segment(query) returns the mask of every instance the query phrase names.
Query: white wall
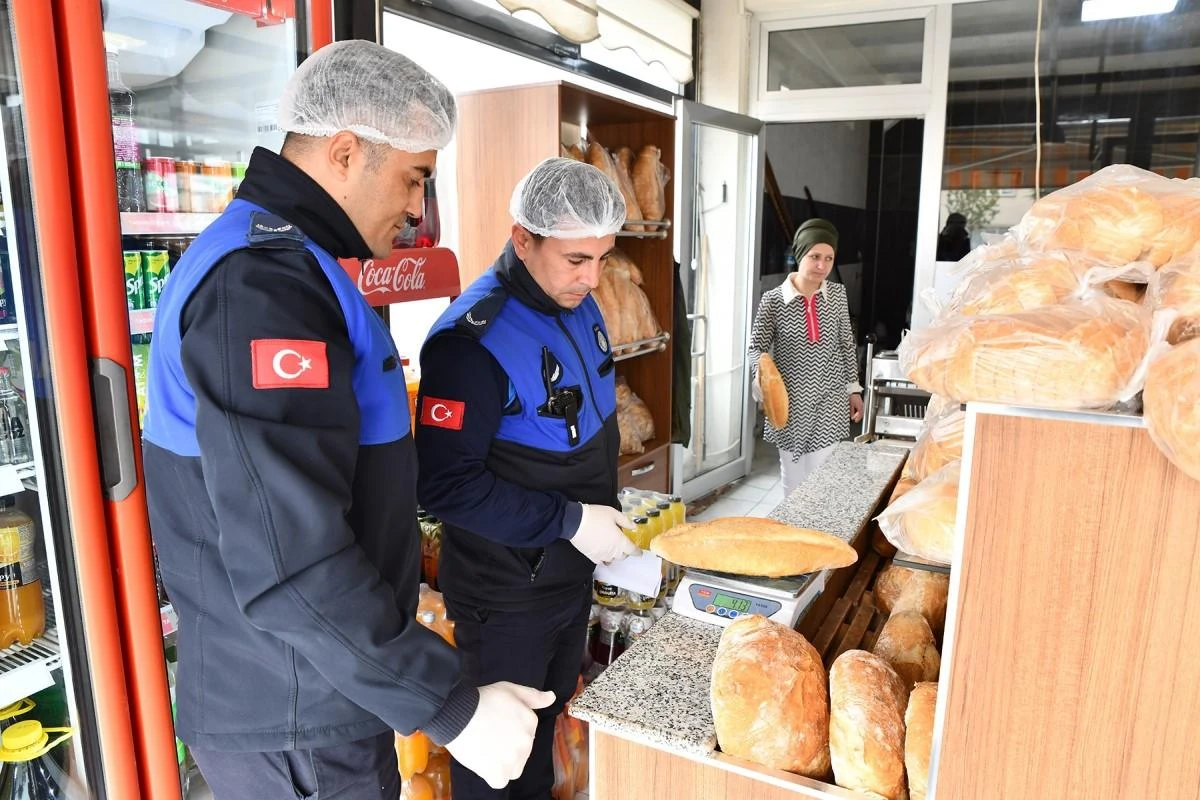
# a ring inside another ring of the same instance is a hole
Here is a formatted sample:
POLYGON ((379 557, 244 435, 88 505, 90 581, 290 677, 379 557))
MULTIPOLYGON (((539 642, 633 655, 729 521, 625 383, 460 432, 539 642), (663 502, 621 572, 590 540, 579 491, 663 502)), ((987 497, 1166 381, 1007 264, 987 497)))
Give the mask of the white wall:
POLYGON ((767 124, 766 129, 767 153, 781 191, 785 196, 804 197, 804 186, 808 187, 817 201, 857 208, 865 208, 867 189, 869 144, 869 121, 785 124, 767 124))

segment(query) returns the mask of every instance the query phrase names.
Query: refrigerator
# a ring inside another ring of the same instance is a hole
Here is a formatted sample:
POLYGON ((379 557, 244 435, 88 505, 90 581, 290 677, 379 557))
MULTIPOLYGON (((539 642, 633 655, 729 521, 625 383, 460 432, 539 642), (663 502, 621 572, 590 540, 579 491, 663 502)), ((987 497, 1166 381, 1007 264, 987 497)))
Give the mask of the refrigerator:
POLYGON ((48 742, 64 738, 48 752, 67 787, 58 797, 175 800, 187 796, 194 771, 173 730, 172 697, 175 616, 156 572, 145 501, 139 423, 144 406, 146 354, 154 331, 155 302, 173 262, 229 202, 255 145, 278 149, 284 135, 275 126, 275 104, 288 78, 307 54, 333 38, 331 0, 0 0, 0 56, 6 101, 0 108, 3 149, 0 326, 0 367, 9 371, 0 370, 0 496, 16 501, 0 500, 0 630, 3 634, 5 600, 37 573, 43 593, 45 628, 29 641, 0 651, 0 764, 8 758, 5 732, 15 721, 44 716, 48 742), (13 418, 26 430, 26 447, 13 459, 13 418), (31 557, 23 550, 29 527, 9 522, 29 516, 37 538, 31 557), (32 696, 36 707, 7 718, 7 705, 32 696), (15 565, 6 562, 8 550, 21 551, 15 565))

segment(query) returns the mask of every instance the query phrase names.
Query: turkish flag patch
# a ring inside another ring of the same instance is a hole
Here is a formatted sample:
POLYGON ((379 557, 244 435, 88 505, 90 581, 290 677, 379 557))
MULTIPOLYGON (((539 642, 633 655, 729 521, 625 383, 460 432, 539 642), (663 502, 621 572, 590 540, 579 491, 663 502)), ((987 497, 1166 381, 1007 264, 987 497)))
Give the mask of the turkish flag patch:
POLYGON ((424 426, 441 428, 458 431, 462 430, 465 413, 465 402, 448 400, 431 397, 424 397, 420 422, 424 426))
POLYGON ((256 339, 251 342, 253 388, 258 389, 277 389, 290 388, 329 389, 329 369, 325 342, 306 340, 268 339, 256 339))

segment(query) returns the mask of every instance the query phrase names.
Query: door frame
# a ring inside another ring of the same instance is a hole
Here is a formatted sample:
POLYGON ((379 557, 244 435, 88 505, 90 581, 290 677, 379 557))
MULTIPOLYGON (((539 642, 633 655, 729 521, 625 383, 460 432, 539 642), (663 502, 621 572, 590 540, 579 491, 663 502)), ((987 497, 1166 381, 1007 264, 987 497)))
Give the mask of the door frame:
POLYGON ((923 292, 934 289, 937 271, 936 248, 940 215, 950 51, 952 32, 952 4, 933 1, 921 6, 887 10, 854 10, 850 2, 843 14, 826 6, 806 12, 787 11, 755 15, 751 23, 750 114, 766 122, 831 122, 857 120, 920 118, 924 123, 911 329, 919 329, 930 325, 933 315, 920 299, 923 292), (771 92, 765 90, 768 37, 773 30, 811 28, 894 21, 898 19, 922 19, 926 21, 921 84, 771 92))
MULTIPOLYGON (((676 102, 677 129, 678 178, 676 182, 678 218, 677 225, 680 269, 689 269, 695 257, 693 247, 696 204, 699 199, 692 189, 696 184, 693 126, 704 125, 752 136, 754 151, 750 160, 755 166, 747 191, 753 202, 742 213, 748 216, 747 238, 749 274, 745 276, 743 340, 748 344, 753 322, 755 295, 750 286, 756 284, 759 267, 762 230, 763 178, 765 166, 765 126, 762 120, 678 98, 676 102)), ((742 452, 738 459, 684 482, 685 448, 677 444, 672 446, 672 490, 689 502, 750 473, 754 450, 754 415, 746 413, 742 425, 742 452)), ((699 329, 707 339, 708 325, 693 325, 692 354, 703 353, 704 343, 697 344, 699 329)), ((750 369, 745 369, 742 382, 742 408, 750 408, 750 369)), ((692 444, 704 433, 693 408, 692 444)), ((696 321, 689 312, 689 322, 696 321)))

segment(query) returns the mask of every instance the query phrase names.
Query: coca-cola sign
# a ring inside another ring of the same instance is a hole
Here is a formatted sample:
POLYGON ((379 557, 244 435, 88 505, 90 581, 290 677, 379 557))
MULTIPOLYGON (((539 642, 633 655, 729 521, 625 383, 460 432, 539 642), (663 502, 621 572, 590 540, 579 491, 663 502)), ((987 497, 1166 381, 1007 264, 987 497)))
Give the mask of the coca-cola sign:
POLYGON ((444 248, 394 250, 386 259, 343 259, 341 263, 371 306, 383 306, 401 302, 442 297, 453 297, 460 293, 458 265, 453 252, 444 248))

